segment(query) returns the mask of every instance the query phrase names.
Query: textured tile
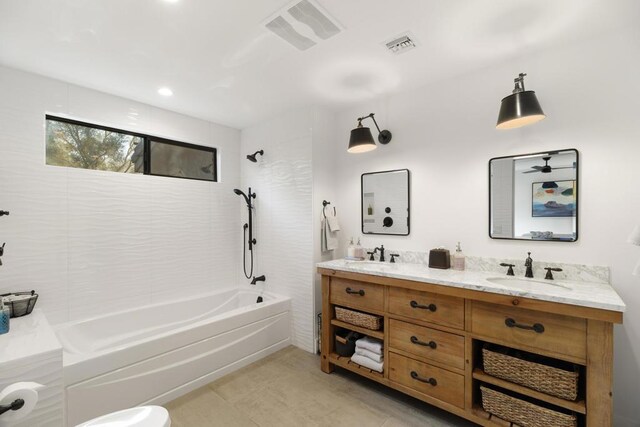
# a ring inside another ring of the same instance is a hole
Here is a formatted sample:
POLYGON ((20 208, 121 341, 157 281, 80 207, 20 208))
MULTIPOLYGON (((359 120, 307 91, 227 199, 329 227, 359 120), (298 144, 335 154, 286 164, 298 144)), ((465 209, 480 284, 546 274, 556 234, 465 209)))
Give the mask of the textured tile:
POLYGON ((221 287, 236 286, 240 252, 240 206, 232 191, 240 182, 239 150, 240 131, 156 108, 133 101, 0 66, 0 209, 11 211, 11 216, 0 219, 0 243, 7 242, 0 278, 0 292, 33 289, 39 291, 38 307, 42 308, 53 324, 155 301, 170 300, 177 294, 204 292, 221 287), (124 129, 140 130, 148 133, 219 148, 220 167, 224 174, 224 182, 212 183, 48 166, 45 162, 45 113, 65 116, 124 129))
MULTIPOLYGON (((264 289, 292 297, 292 343, 309 351, 313 351, 314 341, 313 258, 312 183, 312 140, 310 115, 306 108, 285 114, 256 126, 241 131, 242 155, 264 149, 265 153, 256 164, 246 161, 241 162, 243 188, 251 186, 257 194, 255 214, 257 243, 255 252, 256 262, 255 275, 266 274, 267 280, 264 289)), ((246 212, 242 212, 242 219, 246 221, 246 212)), ((240 269, 239 277, 243 277, 240 269)))

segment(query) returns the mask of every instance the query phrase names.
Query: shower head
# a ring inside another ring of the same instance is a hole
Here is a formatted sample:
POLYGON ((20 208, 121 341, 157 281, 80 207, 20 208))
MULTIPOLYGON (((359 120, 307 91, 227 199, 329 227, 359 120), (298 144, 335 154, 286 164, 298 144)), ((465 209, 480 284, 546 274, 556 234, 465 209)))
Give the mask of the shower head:
POLYGON ((249 187, 248 191, 248 195, 246 194, 242 191, 238 189, 233 190, 236 195, 240 195, 243 196, 249 208, 251 208, 251 198, 256 198, 256 194, 255 192, 253 193, 251 192, 251 188, 249 187))
POLYGON ((250 201, 246 194, 242 191, 238 189, 235 189, 233 190, 236 195, 240 195, 244 197, 245 201, 247 204, 248 206, 250 203, 250 201))
POLYGON ((258 154, 263 155, 264 155, 264 150, 258 150, 254 154, 246 155, 247 159, 254 163, 257 162, 257 158, 256 157, 258 154))

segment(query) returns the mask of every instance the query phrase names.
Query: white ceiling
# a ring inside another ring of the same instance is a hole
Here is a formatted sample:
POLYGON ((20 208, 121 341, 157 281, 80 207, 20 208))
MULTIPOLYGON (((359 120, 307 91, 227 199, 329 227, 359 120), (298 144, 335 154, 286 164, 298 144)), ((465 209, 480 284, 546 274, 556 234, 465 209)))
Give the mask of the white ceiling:
POLYGON ((290 0, 51 0, 0 0, 0 64, 26 70, 239 128, 248 126, 284 110, 311 104, 339 107, 469 72, 512 57, 525 50, 536 50, 637 23, 640 16, 640 0, 316 0, 345 30, 305 51, 299 51, 263 27, 265 20, 288 4, 290 0), (383 43, 408 30, 416 37, 418 48, 397 56, 386 51, 383 43), (166 99, 156 92, 161 85, 170 87, 175 95, 166 99))

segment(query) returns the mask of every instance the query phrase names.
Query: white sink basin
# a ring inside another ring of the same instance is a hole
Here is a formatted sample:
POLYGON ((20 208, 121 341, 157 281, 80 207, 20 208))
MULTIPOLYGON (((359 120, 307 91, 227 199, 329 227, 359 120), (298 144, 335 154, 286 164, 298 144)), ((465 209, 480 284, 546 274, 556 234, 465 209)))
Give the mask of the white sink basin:
POLYGON ((564 284, 550 280, 540 280, 524 278, 519 278, 508 276, 506 277, 492 277, 485 279, 489 282, 497 285, 509 287, 516 287, 521 288, 532 289, 544 287, 548 286, 557 288, 572 289, 565 284, 564 284))

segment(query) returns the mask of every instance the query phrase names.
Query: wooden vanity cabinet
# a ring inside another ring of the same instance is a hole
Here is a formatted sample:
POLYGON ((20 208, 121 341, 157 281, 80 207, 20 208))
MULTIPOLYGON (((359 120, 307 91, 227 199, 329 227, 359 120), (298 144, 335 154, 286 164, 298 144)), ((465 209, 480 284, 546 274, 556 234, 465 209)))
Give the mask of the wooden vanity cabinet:
POLYGON ((577 426, 601 427, 612 426, 613 323, 622 323, 622 313, 597 309, 391 278, 319 268, 322 279, 323 322, 322 329, 321 370, 329 374, 337 366, 354 372, 484 426, 508 426, 512 424, 489 414, 482 409, 480 385, 488 385, 577 415, 577 426), (549 395, 485 374, 482 368, 481 348, 485 343, 528 352, 575 364, 582 376, 578 400, 570 401, 549 395), (379 373, 360 366, 334 352, 334 332, 338 326, 384 340, 384 373, 379 373), (335 306, 345 307, 385 317, 382 331, 372 331, 335 320, 335 306))

